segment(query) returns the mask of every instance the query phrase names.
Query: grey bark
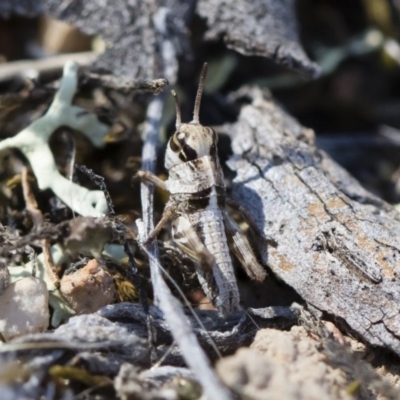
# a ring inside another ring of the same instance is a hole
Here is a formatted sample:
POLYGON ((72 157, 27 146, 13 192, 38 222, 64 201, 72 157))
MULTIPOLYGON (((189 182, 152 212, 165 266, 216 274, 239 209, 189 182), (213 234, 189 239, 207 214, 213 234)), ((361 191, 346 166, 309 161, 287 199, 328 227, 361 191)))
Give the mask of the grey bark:
POLYGON ((316 76, 321 69, 308 58, 300 43, 295 8, 295 0, 255 0, 244 2, 232 0, 144 0, 137 2, 125 0, 94 0, 90 1, 72 0, 38 0, 34 2, 25 0, 1 0, 0 5, 0 15, 6 17, 16 14, 32 17, 43 13, 73 25, 89 35, 99 35, 103 38, 106 48, 93 64, 94 68, 111 72, 126 84, 133 79, 151 79, 163 77, 165 71, 163 42, 168 38, 168 46, 178 55, 188 59, 193 56, 188 31, 189 22, 195 13, 206 19, 208 26, 205 39, 212 40, 222 38, 228 47, 243 54, 271 58, 277 63, 299 71, 306 75, 316 76), (165 31, 160 31, 157 27, 157 14, 161 13, 166 18, 165 31))
POLYGON ((269 96, 263 97, 260 91, 254 89, 251 95, 253 104, 243 107, 238 122, 229 127, 234 154, 227 165, 238 173, 234 181, 233 196, 248 209, 265 235, 268 245, 268 263, 273 272, 296 290, 309 304, 341 321, 360 338, 372 345, 386 347, 400 355, 400 284, 398 275, 400 271, 400 215, 388 204, 364 190, 356 180, 314 145, 313 132, 303 127, 275 104, 269 96))
POLYGON ((235 0, 198 0, 197 12, 207 20, 208 28, 205 38, 211 40, 222 38, 227 46, 245 55, 259 56, 271 58, 277 63, 299 71, 312 76, 318 75, 320 71, 319 66, 311 61, 303 50, 299 40, 297 21, 295 10, 295 0, 278 1, 272 0, 258 0, 239 2, 235 0))

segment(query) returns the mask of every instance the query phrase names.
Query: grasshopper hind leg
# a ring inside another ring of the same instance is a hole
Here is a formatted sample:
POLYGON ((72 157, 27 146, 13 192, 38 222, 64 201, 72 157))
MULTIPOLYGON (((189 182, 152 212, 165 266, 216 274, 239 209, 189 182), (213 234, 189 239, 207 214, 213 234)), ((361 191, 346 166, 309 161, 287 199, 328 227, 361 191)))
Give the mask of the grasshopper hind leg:
POLYGON ((231 250, 239 260, 248 275, 252 280, 256 280, 258 282, 263 282, 267 274, 264 268, 260 264, 257 259, 246 236, 232 218, 225 212, 224 217, 228 240, 231 250))
POLYGON ((187 218, 180 216, 172 222, 172 237, 178 248, 195 261, 197 266, 196 270, 199 281, 206 295, 223 315, 228 314, 238 309, 236 296, 235 298, 236 291, 234 290, 229 294, 229 287, 224 290, 223 299, 216 283, 215 274, 218 274, 218 267, 215 258, 205 246, 195 229, 187 218))
POLYGON ((211 270, 215 262, 215 258, 207 249, 202 242, 200 238, 188 219, 179 215, 172 223, 172 236, 174 241, 181 250, 195 261, 199 263, 203 270, 211 270))
POLYGON ((200 283, 208 298, 213 301, 217 295, 216 289, 212 272, 212 268, 215 263, 215 258, 206 248, 191 224, 189 220, 181 216, 180 216, 172 222, 171 229, 173 240, 180 250, 192 259, 195 263, 197 267, 196 270, 200 283))

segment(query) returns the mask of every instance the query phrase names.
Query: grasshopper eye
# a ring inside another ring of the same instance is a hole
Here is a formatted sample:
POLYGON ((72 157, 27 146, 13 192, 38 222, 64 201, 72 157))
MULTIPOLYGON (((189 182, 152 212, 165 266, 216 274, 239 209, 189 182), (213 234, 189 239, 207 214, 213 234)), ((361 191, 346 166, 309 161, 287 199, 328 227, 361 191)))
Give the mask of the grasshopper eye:
POLYGON ((180 146, 182 146, 184 145, 188 135, 185 132, 177 131, 174 135, 176 139, 176 142, 180 144, 180 146))
POLYGON ((179 140, 178 139, 179 132, 176 132, 171 138, 169 142, 169 146, 171 150, 175 153, 177 153, 181 151, 182 150, 182 146, 179 140))

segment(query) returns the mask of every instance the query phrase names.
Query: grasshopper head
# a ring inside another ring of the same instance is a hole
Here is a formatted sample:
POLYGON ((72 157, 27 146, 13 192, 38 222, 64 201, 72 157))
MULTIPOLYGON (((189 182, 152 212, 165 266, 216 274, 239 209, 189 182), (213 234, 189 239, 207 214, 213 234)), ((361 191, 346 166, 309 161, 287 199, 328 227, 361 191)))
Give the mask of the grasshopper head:
POLYGON ((172 91, 175 100, 177 116, 176 125, 176 131, 169 141, 167 147, 165 162, 165 167, 169 169, 177 165, 200 158, 204 156, 216 156, 217 134, 212 128, 201 125, 199 121, 199 113, 201 98, 203 90, 205 77, 207 72, 207 64, 205 63, 202 70, 200 81, 196 97, 193 120, 189 123, 181 123, 181 115, 178 100, 176 93, 172 91))
POLYGON ((168 143, 165 161, 165 167, 169 169, 177 165, 200 158, 207 155, 212 156, 216 156, 216 151, 217 137, 216 133, 212 128, 203 126, 199 124, 195 124, 191 123, 181 124, 179 128, 170 139, 168 143))

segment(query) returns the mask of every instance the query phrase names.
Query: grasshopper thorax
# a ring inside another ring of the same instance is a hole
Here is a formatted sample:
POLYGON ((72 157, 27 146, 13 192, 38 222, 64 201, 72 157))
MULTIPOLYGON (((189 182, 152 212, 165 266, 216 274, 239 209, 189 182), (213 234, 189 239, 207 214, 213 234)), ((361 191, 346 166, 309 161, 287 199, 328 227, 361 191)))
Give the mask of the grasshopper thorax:
POLYGON ((203 67, 201 75, 195 103, 193 120, 189 123, 181 123, 181 114, 178 99, 176 93, 172 91, 175 100, 177 117, 176 122, 176 131, 169 141, 167 147, 165 162, 165 166, 168 170, 178 165, 206 156, 216 157, 217 135, 212 128, 201 125, 199 121, 199 112, 204 83, 207 71, 207 64, 205 63, 203 67))

